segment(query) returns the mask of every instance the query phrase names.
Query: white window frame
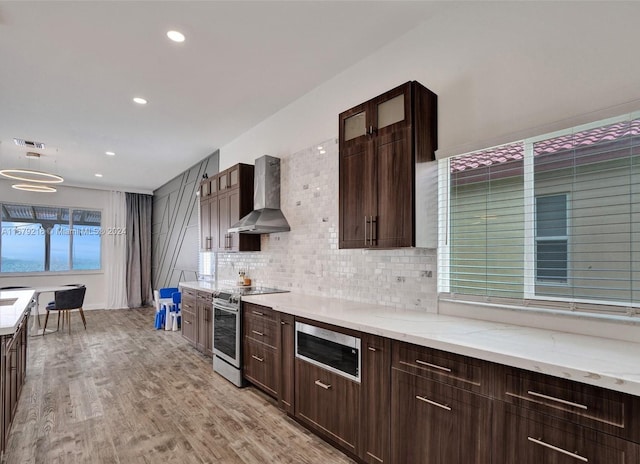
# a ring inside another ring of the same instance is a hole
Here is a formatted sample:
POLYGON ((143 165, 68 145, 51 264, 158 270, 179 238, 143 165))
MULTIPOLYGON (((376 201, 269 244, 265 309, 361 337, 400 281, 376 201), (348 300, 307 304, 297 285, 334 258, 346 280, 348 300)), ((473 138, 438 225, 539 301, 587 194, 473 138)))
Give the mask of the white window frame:
MULTIPOLYGON (((639 302, 584 299, 580 298, 543 295, 535 295, 536 278, 535 195, 534 160, 533 146, 537 142, 621 122, 640 118, 640 110, 618 116, 528 138, 522 141, 524 145, 523 174, 524 222, 530 226, 524 229, 524 250, 523 255, 524 269, 523 296, 525 300, 531 300, 602 306, 625 307, 628 315, 634 316, 640 306, 639 302)), ((438 212, 439 228, 438 251, 438 293, 450 293, 450 229, 449 225, 450 211, 450 160, 453 156, 445 159, 441 159, 439 165, 439 191, 438 212)), ((538 282, 546 286, 560 285, 569 287, 571 279, 571 210, 567 207, 567 283, 538 282)), ((455 300, 465 301, 464 295, 458 295, 455 300)), ((469 295, 469 302, 474 303, 473 295, 469 295)), ((604 311, 605 316, 614 316, 604 311)), ((496 302, 495 306, 503 306, 496 302)), ((570 201, 569 193, 566 200, 570 201)), ((515 141, 508 144, 519 142, 515 141)))

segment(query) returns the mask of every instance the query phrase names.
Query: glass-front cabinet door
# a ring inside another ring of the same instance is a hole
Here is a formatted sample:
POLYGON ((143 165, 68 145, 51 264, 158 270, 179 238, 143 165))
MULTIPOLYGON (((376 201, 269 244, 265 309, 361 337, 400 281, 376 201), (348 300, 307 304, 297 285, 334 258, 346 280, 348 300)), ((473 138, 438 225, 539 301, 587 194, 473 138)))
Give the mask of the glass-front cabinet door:
POLYGON ((340 115, 340 124, 339 133, 341 144, 346 147, 353 146, 367 141, 371 124, 370 117, 370 111, 368 105, 362 104, 345 112, 340 115))
POLYGON ((384 135, 406 128, 411 120, 411 90, 410 83, 396 88, 380 96, 374 100, 372 112, 374 117, 372 123, 376 135, 384 135))

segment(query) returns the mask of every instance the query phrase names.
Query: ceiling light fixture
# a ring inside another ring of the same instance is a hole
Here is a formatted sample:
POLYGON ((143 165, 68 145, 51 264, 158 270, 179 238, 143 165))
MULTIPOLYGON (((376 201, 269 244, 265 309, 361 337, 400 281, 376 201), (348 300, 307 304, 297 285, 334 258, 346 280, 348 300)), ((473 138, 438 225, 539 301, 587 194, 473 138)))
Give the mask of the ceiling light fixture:
POLYGON ((95 177, 99 177, 100 178, 104 176, 100 173, 96 173, 95 176, 95 177))
POLYGON ((115 152, 110 151, 106 151, 105 154, 109 156, 115 156, 115 152))
POLYGON ((139 97, 135 97, 134 96, 133 101, 138 104, 143 105, 147 104, 147 100, 143 98, 139 97))
POLYGON ((178 31, 172 30, 171 30, 167 32, 167 37, 171 40, 179 43, 184 42, 185 38, 183 34, 178 31))
POLYGON ((0 171, 0 175, 16 180, 26 181, 26 182, 49 183, 60 183, 64 181, 62 177, 58 175, 44 172, 26 169, 4 169, 0 171))
POLYGON ((46 185, 19 184, 12 184, 12 188, 19 190, 34 192, 45 193, 50 193, 57 192, 56 188, 46 185))

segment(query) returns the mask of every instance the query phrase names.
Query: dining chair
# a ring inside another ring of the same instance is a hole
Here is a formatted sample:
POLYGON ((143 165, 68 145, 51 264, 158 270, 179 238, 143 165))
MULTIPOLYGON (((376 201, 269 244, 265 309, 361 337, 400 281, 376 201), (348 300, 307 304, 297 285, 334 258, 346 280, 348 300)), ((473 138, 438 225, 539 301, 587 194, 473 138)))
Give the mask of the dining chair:
POLYGON ((66 290, 59 290, 54 293, 54 301, 46 306, 46 314, 43 333, 45 336, 48 319, 51 311, 58 311, 58 331, 60 328, 60 313, 62 313, 63 319, 63 329, 65 320, 66 318, 68 325, 68 330, 70 335, 70 314, 71 310, 78 309, 86 331, 86 320, 82 308, 86 292, 86 288, 84 285, 66 290))

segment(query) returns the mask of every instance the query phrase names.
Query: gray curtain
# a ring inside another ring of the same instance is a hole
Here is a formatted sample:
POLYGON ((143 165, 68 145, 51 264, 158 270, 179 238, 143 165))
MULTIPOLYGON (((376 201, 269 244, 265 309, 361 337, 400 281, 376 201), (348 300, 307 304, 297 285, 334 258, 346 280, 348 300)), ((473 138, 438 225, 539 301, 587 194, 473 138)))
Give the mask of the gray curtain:
POLYGON ((126 202, 127 214, 126 218, 127 240, 127 288, 128 308, 134 308, 152 304, 153 297, 151 279, 151 253, 152 247, 151 243, 152 227, 152 195, 126 193, 126 202))

